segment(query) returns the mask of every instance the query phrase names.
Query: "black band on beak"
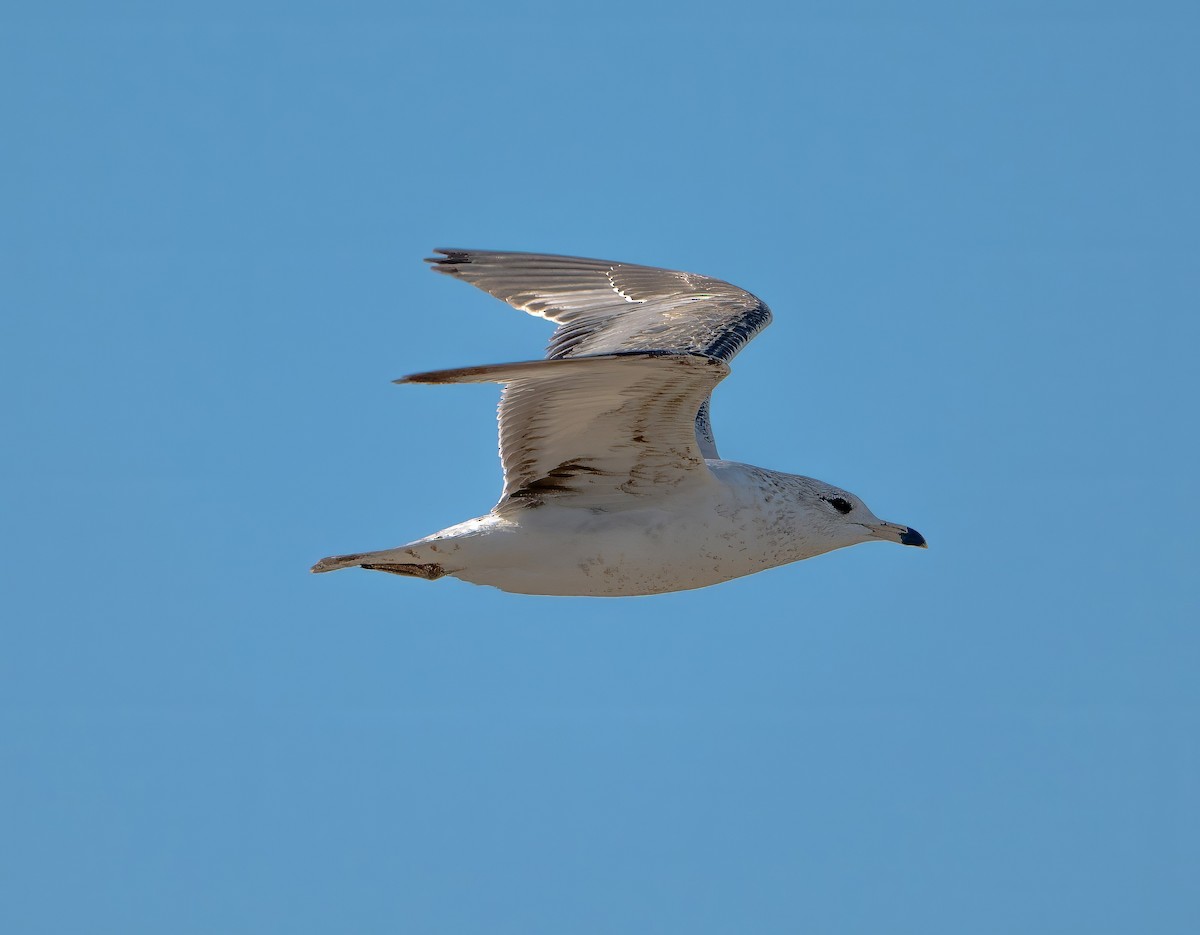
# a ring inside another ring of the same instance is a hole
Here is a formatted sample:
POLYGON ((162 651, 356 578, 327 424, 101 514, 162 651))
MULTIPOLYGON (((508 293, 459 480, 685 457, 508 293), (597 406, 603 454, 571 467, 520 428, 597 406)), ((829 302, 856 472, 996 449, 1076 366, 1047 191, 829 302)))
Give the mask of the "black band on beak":
POLYGON ((900 542, 906 546, 927 547, 925 538, 918 532, 910 527, 906 527, 905 531, 900 536, 900 542))

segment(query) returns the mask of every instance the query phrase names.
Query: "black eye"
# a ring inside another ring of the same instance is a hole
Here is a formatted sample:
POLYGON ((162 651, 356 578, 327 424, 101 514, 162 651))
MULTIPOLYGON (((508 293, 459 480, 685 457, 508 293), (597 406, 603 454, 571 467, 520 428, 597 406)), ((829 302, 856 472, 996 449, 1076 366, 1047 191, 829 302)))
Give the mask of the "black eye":
POLYGON ((832 498, 823 498, 842 514, 848 514, 852 509, 852 505, 845 499, 841 497, 836 497, 832 498))

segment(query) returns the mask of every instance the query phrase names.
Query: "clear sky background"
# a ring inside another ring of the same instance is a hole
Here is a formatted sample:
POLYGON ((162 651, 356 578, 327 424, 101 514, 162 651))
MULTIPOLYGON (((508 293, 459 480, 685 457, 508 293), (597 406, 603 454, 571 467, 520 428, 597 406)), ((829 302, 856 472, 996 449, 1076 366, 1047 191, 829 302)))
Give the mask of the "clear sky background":
POLYGON ((1200 666, 1197 475, 1200 18, 1193 3, 738 3, 713 13, 689 4, 328 4, 269 3, 10 5, 0 17, 0 380, 3 384, 3 627, 0 654, 0 929, 7 933, 570 933, 1190 933, 1200 930, 1200 666), (328 553, 390 547, 488 510, 500 490, 491 387, 394 387, 388 381, 410 371, 538 356, 549 327, 426 269, 420 260, 436 245, 537 250, 612 258, 719 275, 762 296, 777 321, 740 356, 713 409, 725 456, 823 479, 860 493, 879 515, 920 529, 930 550, 866 545, 699 592, 625 600, 535 598, 358 572, 312 577, 308 565, 328 553))

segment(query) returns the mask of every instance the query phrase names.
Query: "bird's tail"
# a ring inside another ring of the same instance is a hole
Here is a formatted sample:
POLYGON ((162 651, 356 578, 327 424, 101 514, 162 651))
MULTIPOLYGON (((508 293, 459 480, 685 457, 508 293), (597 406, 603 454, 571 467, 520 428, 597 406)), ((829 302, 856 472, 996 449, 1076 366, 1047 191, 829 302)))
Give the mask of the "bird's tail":
POLYGON ((368 570, 382 571, 405 576, 434 580, 447 574, 441 564, 427 560, 427 556, 422 554, 419 545, 379 551, 332 556, 322 559, 311 568, 311 573, 323 573, 353 567, 361 567, 368 570))

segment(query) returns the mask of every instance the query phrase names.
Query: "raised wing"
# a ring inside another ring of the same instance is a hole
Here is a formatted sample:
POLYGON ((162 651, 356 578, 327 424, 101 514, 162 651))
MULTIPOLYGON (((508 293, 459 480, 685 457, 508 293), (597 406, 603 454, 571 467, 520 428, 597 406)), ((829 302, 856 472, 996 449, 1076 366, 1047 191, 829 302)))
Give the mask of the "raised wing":
POLYGON ((570 498, 572 505, 614 510, 637 507, 640 495, 659 497, 670 490, 712 481, 692 427, 697 408, 729 370, 727 364, 713 357, 658 352, 621 354, 481 366, 415 374, 396 383, 501 383, 505 385, 499 409, 500 451, 506 482, 498 509, 538 506, 552 498, 570 498))
POLYGON ((633 351, 662 350, 710 356, 729 362, 744 345, 771 322, 771 310, 755 296, 724 281, 695 274, 603 260, 538 254, 470 250, 438 249, 445 256, 428 259, 435 271, 463 280, 518 308, 554 322, 559 326, 547 347, 548 359, 633 351))
MULTIPOLYGON (((443 256, 429 259, 436 271, 463 280, 518 308, 554 322, 558 326, 547 348, 548 359, 655 350, 708 356, 727 362, 772 319, 770 309, 755 296, 724 281, 695 274, 603 260, 538 254, 438 249, 443 256)), ((718 458, 709 423, 707 399, 701 399, 693 415, 698 442, 706 457, 718 458)))

